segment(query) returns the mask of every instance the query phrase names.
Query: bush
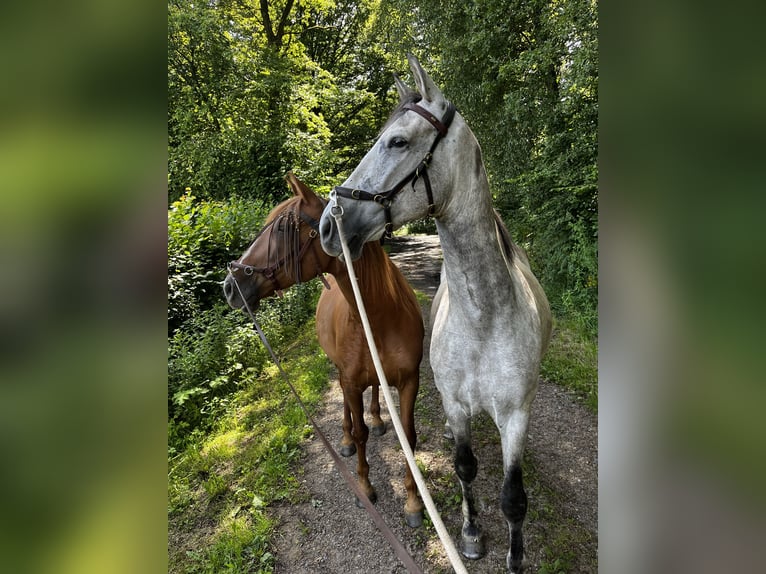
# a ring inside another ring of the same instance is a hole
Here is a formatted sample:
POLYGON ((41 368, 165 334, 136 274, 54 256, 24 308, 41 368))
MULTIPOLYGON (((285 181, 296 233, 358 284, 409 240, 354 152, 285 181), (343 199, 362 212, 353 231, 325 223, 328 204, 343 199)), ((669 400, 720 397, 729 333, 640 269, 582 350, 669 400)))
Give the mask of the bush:
MULTIPOLYGON (((168 380, 169 446, 176 451, 197 432, 209 430, 216 419, 228 406, 232 393, 245 386, 259 376, 270 359, 247 316, 240 311, 231 309, 222 302, 210 309, 197 312, 175 331, 169 341, 168 358, 168 380)), ((271 345, 276 349, 294 340, 309 319, 313 316, 319 292, 319 283, 315 281, 289 289, 282 298, 264 300, 258 313, 258 320, 271 345)))
POLYGON ((241 313, 229 309, 222 303, 213 308, 198 313, 185 322, 183 328, 177 330, 169 340, 168 359, 168 406, 171 425, 169 443, 174 447, 183 442, 189 433, 198 429, 206 430, 209 424, 226 406, 230 394, 260 372, 267 359, 266 353, 252 328, 241 313))
POLYGON ((198 312, 211 308, 222 299, 220 284, 226 273, 226 263, 239 257, 255 234, 268 212, 263 205, 238 198, 233 198, 227 202, 213 201, 199 201, 190 193, 171 204, 168 214, 168 327, 171 334, 198 312))

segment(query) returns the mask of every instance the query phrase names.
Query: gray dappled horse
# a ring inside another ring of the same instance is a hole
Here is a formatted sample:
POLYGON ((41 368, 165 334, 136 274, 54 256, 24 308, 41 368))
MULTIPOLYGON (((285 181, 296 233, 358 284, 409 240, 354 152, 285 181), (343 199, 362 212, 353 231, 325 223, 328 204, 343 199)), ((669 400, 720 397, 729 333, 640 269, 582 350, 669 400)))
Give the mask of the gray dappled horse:
POLYGON ((523 546, 522 527, 527 508, 521 466, 533 399, 537 389, 540 363, 551 335, 550 306, 538 281, 531 272, 524 252, 513 243, 493 207, 480 147, 469 127, 413 56, 407 56, 418 90, 413 91, 395 77, 400 102, 374 145, 343 185, 334 189, 320 221, 321 244, 328 254, 338 256, 342 251, 334 216, 342 217, 343 227, 352 258, 360 257, 364 243, 377 240, 407 222, 429 215, 434 216, 444 255, 442 282, 434 299, 430 356, 436 384, 440 391, 449 429, 455 438, 455 469, 463 489, 462 553, 472 560, 485 554, 471 484, 477 474, 477 461, 471 449, 471 418, 482 410, 491 416, 500 432, 505 476, 499 501, 509 527, 511 541, 506 564, 514 574, 523 570, 523 546))

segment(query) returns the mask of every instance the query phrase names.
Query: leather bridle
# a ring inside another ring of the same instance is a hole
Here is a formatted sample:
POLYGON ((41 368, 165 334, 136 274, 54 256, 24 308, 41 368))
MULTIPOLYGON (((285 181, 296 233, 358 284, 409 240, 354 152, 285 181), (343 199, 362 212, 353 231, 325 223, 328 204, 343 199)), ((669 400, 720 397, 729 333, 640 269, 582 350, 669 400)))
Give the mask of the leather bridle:
MULTIPOLYGON (((284 266, 289 256, 285 255, 274 263, 264 267, 256 267, 244 264, 236 260, 229 263, 227 267, 230 273, 241 270, 248 276, 258 273, 262 275, 271 281, 276 291, 280 293, 283 289, 280 285, 276 274, 278 270, 284 266)), ((300 247, 294 260, 296 265, 296 283, 301 285, 300 263, 312 244, 314 239, 319 236, 319 221, 306 214, 299 210, 298 215, 302 221, 308 224, 311 228, 308 238, 300 247)), ((259 233, 251 243, 251 247, 271 226, 280 221, 283 216, 276 218, 259 233)), ((327 288, 329 288, 320 268, 317 257, 317 267, 318 275, 327 288)), ((323 205, 326 205, 326 201, 320 198, 323 205)))
POLYGON ((415 192, 415 184, 419 178, 423 180, 428 200, 428 216, 434 215, 435 205, 430 181, 427 170, 429 166, 436 148, 439 143, 446 135, 454 117, 456 108, 450 101, 441 121, 427 110, 414 102, 409 102, 403 105, 404 111, 414 111, 428 121, 438 132, 429 150, 418 165, 392 188, 384 192, 374 193, 355 188, 335 187, 334 192, 341 197, 364 201, 374 201, 384 208, 386 221, 384 234, 384 238, 391 238, 393 231, 393 226, 391 212, 391 206, 395 197, 408 183, 412 181, 412 188, 415 192))

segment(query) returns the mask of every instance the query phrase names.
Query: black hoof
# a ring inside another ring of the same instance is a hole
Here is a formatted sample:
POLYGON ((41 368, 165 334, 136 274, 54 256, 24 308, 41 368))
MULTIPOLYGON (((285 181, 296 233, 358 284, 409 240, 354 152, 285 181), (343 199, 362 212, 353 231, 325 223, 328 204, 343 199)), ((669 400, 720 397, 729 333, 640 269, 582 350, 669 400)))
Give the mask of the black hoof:
POLYGON ((386 430, 386 425, 384 422, 383 424, 376 426, 372 426, 370 430, 373 435, 377 436, 381 436, 385 434, 387 429, 386 430))
POLYGON ((510 551, 506 559, 508 570, 511 574, 523 574, 524 570, 524 565, 523 558, 515 562, 511 560, 510 551))
POLYGON ((423 522, 423 510, 415 513, 405 513, 405 520, 407 525, 412 528, 417 528, 421 526, 423 522))
POLYGON ((462 544, 460 550, 464 557, 471 560, 476 560, 482 558, 485 554, 485 549, 483 539, 477 528, 473 533, 463 532, 461 540, 462 544))
MULTIPOLYGON (((372 504, 376 503, 378 498, 376 492, 373 491, 372 495, 368 498, 372 504)), ((355 497, 355 502, 357 507, 361 508, 365 508, 363 503, 362 503, 358 497, 355 497)))
POLYGON ((344 457, 349 457, 355 454, 357 450, 355 444, 351 443, 353 444, 347 445, 341 445, 339 453, 344 457))

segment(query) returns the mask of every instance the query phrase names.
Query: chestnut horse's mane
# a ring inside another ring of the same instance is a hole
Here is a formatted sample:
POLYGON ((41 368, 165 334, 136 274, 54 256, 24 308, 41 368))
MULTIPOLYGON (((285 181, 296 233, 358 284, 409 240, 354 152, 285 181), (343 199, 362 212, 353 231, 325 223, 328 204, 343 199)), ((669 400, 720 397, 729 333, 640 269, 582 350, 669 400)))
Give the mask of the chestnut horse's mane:
POLYGON ((301 283, 299 254, 301 249, 300 232, 300 220, 301 198, 296 196, 285 200, 270 212, 264 223, 264 230, 273 225, 278 225, 283 233, 276 234, 272 232, 269 238, 268 255, 267 262, 271 264, 272 259, 276 262, 281 262, 280 267, 284 267, 286 274, 294 279, 297 284, 301 283))
POLYGON ((389 258, 380 243, 376 241, 370 241, 364 245, 362 256, 354 262, 354 268, 360 284, 360 289, 370 301, 365 300, 365 307, 370 311, 387 311, 378 307, 387 301, 396 300, 398 304, 407 307, 406 311, 415 314, 419 314, 420 310, 415 300, 407 297, 402 297, 401 293, 412 289, 403 276, 389 258))

